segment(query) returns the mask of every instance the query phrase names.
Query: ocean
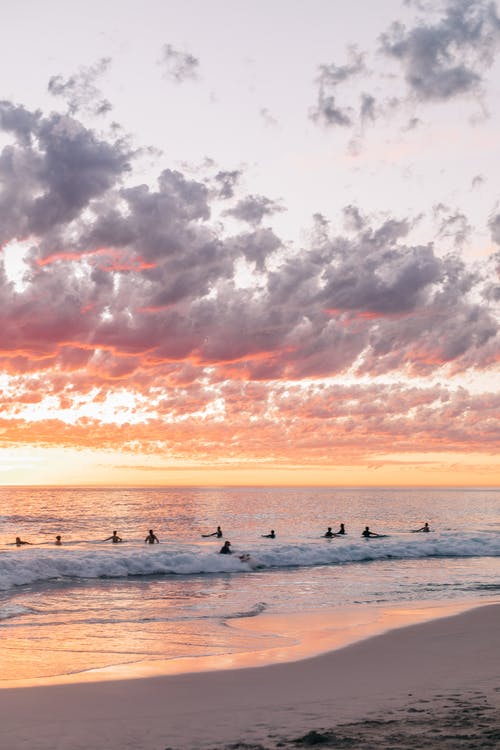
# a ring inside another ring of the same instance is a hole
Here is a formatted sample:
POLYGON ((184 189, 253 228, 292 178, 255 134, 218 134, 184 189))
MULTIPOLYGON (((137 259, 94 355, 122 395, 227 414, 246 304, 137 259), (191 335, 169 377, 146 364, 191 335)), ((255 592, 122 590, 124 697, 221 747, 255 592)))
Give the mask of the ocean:
POLYGON ((295 488, 59 488, 5 487, 0 488, 0 685, 94 672, 119 667, 124 671, 136 664, 224 656, 274 647, 275 637, 230 626, 241 618, 335 611, 366 606, 452 601, 492 600, 500 593, 500 489, 295 488), (342 521, 348 534, 332 539, 322 537, 329 525, 336 531, 342 521), (366 525, 385 537, 365 540, 360 535, 366 525), (224 540, 231 540, 233 555, 218 554, 224 540), (152 528, 161 542, 150 546, 144 540, 152 528), (220 524, 224 539, 201 536, 214 531, 220 524), (426 522, 430 523, 431 533, 411 533, 426 522), (115 530, 124 542, 103 541, 115 530), (15 547, 17 536, 32 544, 15 547), (54 545, 56 534, 62 537, 62 546, 54 545), (262 537, 275 529, 276 539, 262 537), (239 560, 242 554, 251 555, 248 561, 239 560))

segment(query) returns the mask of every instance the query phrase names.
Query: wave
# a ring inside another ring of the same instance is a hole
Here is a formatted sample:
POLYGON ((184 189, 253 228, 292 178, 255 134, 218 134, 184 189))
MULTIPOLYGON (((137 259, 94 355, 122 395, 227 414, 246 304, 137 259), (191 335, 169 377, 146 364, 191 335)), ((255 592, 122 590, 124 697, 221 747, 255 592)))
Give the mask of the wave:
POLYGON ((67 548, 27 548, 5 551, 0 554, 0 589, 5 591, 19 586, 52 581, 64 581, 109 578, 127 578, 133 576, 153 576, 251 573, 256 570, 263 570, 295 567, 332 566, 383 560, 410 560, 430 558, 500 557, 500 534, 488 532, 421 535, 400 534, 380 539, 365 540, 346 537, 299 544, 277 544, 258 546, 250 551, 250 558, 245 561, 240 560, 237 552, 229 557, 213 551, 207 552, 198 547, 182 546, 169 543, 150 548, 115 545, 107 550, 67 548))

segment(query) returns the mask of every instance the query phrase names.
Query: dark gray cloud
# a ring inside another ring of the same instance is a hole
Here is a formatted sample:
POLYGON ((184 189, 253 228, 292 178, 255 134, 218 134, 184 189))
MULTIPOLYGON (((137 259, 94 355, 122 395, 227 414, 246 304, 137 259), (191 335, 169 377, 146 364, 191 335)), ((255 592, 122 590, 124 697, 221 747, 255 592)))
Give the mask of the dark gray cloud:
POLYGON ((77 73, 66 79, 59 75, 51 77, 48 84, 48 91, 53 95, 61 98, 67 102, 69 114, 74 115, 78 112, 87 113, 94 115, 102 115, 108 113, 112 108, 111 103, 103 97, 95 81, 108 70, 111 63, 111 58, 102 58, 95 64, 87 68, 83 68, 77 73))
POLYGON ((35 113, 30 117, 24 109, 4 102, 0 104, 0 127, 16 135, 15 142, 6 146, 0 154, 0 183, 3 187, 0 196, 0 242, 33 234, 41 234, 72 221, 94 199, 100 196, 116 184, 129 168, 130 152, 123 141, 107 142, 73 118, 58 114, 42 117, 35 113))
POLYGON ((265 216, 270 216, 281 211, 285 210, 280 204, 264 196, 256 195, 249 195, 244 198, 240 199, 234 207, 225 211, 226 214, 255 226, 261 223, 265 216))
POLYGON ((214 179, 216 186, 216 191, 217 197, 224 200, 229 199, 234 197, 236 187, 243 173, 239 170, 226 171, 222 170, 215 175, 214 179))
MULTIPOLYGON (((413 219, 388 217, 379 223, 351 204, 343 210, 345 229, 337 235, 324 217, 316 214, 310 239, 294 251, 261 222, 282 207, 266 196, 247 196, 238 200, 230 213, 250 225, 250 229, 231 236, 211 216, 215 179, 193 180, 177 169, 163 169, 155 186, 136 184, 128 170, 134 155, 124 143, 104 140, 70 116, 33 113, 5 102, 0 107, 0 124, 12 141, 0 152, 0 242, 29 237, 31 242, 24 288, 16 290, 0 267, 0 351, 11 353, 1 361, 8 368, 41 370, 57 366, 60 372, 86 369, 105 383, 116 378, 132 378, 143 384, 180 365, 204 372, 207 366, 214 381, 233 376, 254 379, 315 377, 345 372, 354 366, 363 372, 434 372, 446 364, 456 369, 488 366, 498 354, 498 327, 490 304, 496 293, 490 283, 491 269, 473 272, 457 255, 441 255, 432 244, 415 244, 410 241, 413 219), (241 285, 241 262, 257 275, 241 285)), ((438 214, 442 233, 463 232, 467 219, 459 211, 440 207, 438 214)), ((239 174, 219 172, 219 186, 237 196, 239 174)), ((495 214, 490 221, 492 238, 500 242, 500 219, 495 214)))
POLYGON ((190 53, 180 51, 176 49, 170 44, 164 44, 162 51, 162 55, 160 63, 163 69, 165 77, 171 81, 178 84, 191 80, 196 80, 199 75, 199 60, 190 53))
POLYGON ((500 42, 500 23, 494 3, 487 0, 454 0, 448 2, 441 17, 434 23, 422 21, 410 29, 398 22, 393 24, 389 30, 381 36, 381 49, 384 54, 401 63, 410 90, 420 101, 444 101, 456 96, 478 91, 481 86, 483 73, 492 62, 500 42))

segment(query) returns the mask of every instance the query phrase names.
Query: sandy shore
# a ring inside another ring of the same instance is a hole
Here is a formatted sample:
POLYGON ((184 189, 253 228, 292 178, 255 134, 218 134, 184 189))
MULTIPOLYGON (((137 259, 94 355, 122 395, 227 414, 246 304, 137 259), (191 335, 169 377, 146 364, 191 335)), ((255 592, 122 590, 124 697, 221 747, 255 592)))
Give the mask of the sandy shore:
POLYGON ((0 690, 0 745, 3 750, 150 750, 210 748, 263 748, 320 746, 335 748, 383 749, 438 748, 453 750, 500 748, 500 604, 491 604, 454 616, 401 628, 314 658, 262 667, 118 681, 0 690))

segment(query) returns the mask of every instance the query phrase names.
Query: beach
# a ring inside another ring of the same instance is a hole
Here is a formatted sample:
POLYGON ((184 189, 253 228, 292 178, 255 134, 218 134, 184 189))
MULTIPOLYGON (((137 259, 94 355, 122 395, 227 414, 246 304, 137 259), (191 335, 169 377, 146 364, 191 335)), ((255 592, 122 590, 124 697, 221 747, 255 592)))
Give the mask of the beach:
POLYGON ((396 629, 308 659, 264 666, 142 678, 6 689, 0 692, 0 718, 2 748, 40 750, 133 750, 177 750, 219 748, 268 748, 309 746, 367 748, 498 748, 500 744, 500 603, 481 606, 462 613, 396 629))

